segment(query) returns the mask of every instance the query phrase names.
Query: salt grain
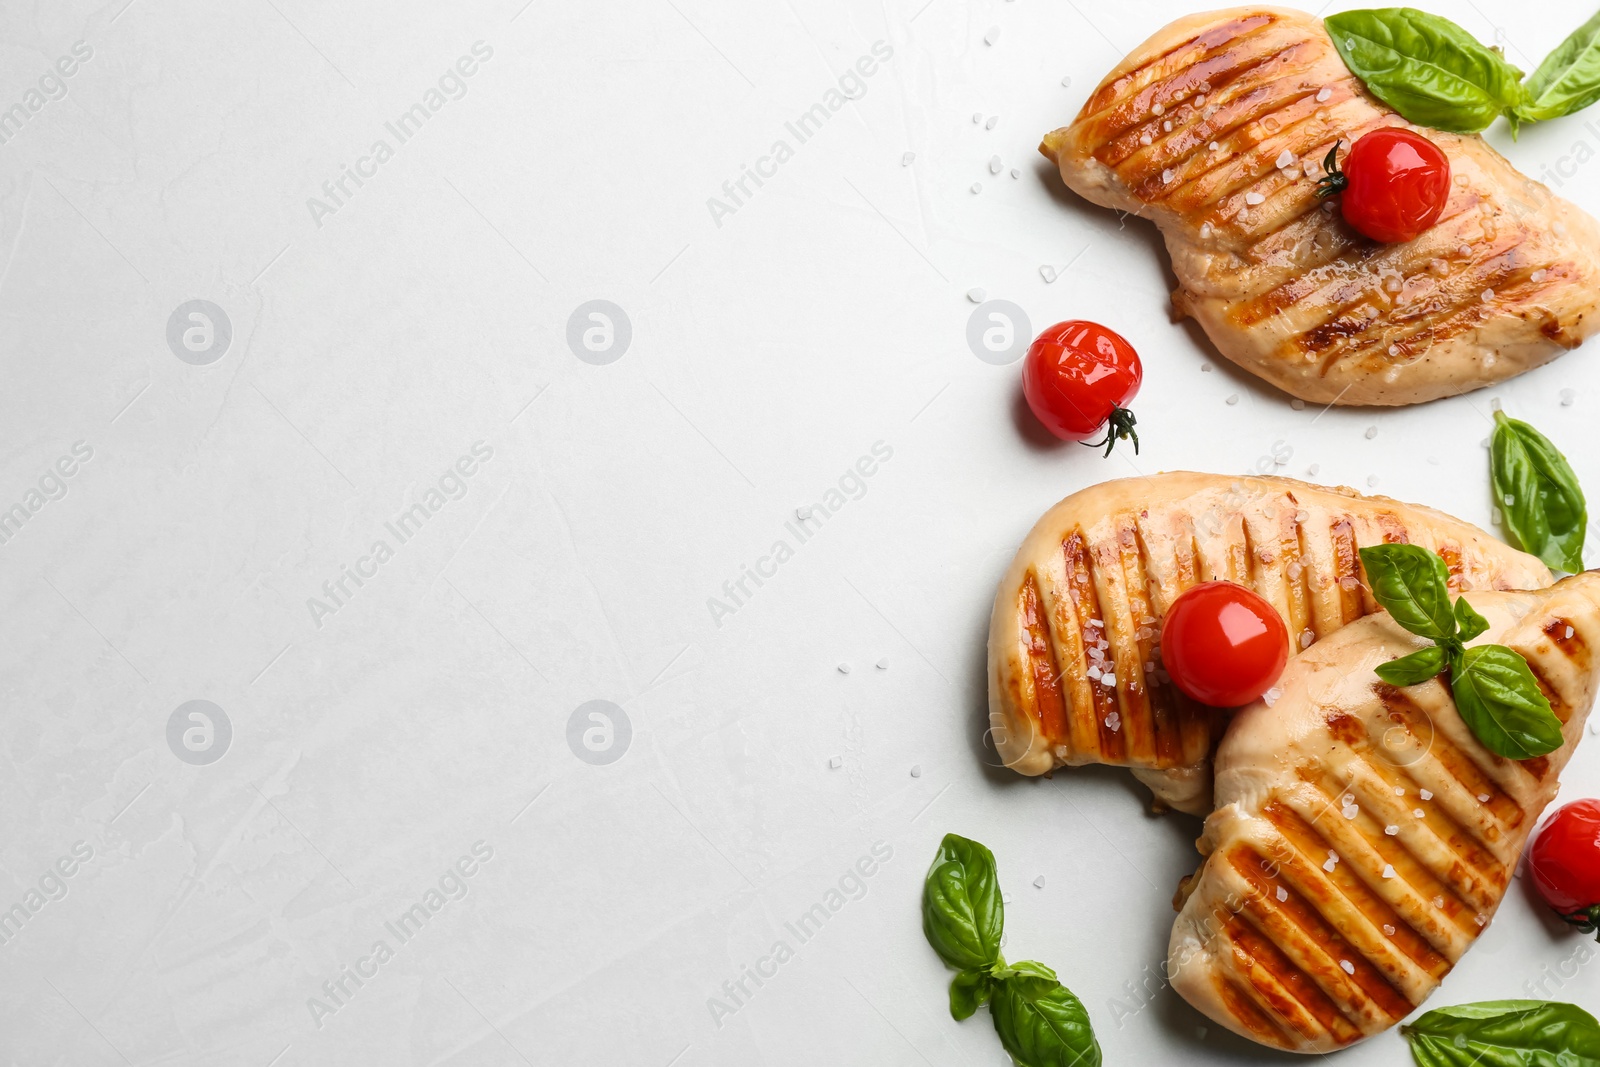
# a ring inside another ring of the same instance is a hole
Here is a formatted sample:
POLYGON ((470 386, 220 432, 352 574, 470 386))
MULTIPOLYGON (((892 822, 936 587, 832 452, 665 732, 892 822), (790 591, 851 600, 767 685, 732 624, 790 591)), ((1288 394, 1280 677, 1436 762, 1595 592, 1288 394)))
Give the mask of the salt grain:
POLYGON ((1442 895, 1436 895, 1431 902, 1434 907, 1440 909, 1444 907, 1445 902, 1442 895))
POLYGON ((1573 627, 1569 625, 1565 629, 1565 639, 1571 639, 1574 635, 1575 632, 1573 627))
POLYGON ((1298 158, 1288 149, 1284 149, 1277 158, 1275 165, 1279 170, 1294 165, 1298 158))
POLYGON ((1425 818, 1425 814, 1424 810, 1420 808, 1417 808, 1412 811, 1413 816, 1418 819, 1422 819, 1425 818))
POLYGON ((1219 143, 1215 141, 1211 141, 1208 146, 1210 151, 1217 152, 1221 150, 1221 147, 1219 143))
POLYGON ((913 765, 910 770, 910 775, 915 778, 920 778, 922 771, 920 765, 913 765))
POLYGON ((1305 406, 1305 402, 1298 398, 1291 399, 1291 407, 1295 410, 1304 410, 1305 406))
POLYGON ((1157 102, 1152 107, 1152 113, 1158 117, 1164 114, 1165 108, 1163 104, 1157 102))
POLYGON ((974 113, 972 117, 972 123, 977 124, 982 123, 983 117, 981 113, 974 113))
POLYGON ((1355 971, 1354 965, 1348 960, 1340 959, 1340 967, 1348 974, 1353 975, 1355 971))
POLYGON ((992 46, 997 42, 1000 36, 1000 29, 997 25, 989 29, 985 35, 984 40, 985 44, 992 46))
POLYGON ((1570 406, 1573 404, 1576 394, 1574 390, 1570 388, 1565 388, 1560 391, 1560 401, 1562 406, 1570 406))
POLYGON ((846 674, 850 673, 850 667, 848 663, 840 663, 837 667, 838 672, 842 674, 846 674))
POLYGON ((1307 477, 1316 477, 1320 470, 1320 464, 1312 464, 1307 469, 1307 477))
POLYGON ((1325 103, 1331 98, 1332 90, 1330 86, 1323 86, 1316 95, 1315 100, 1319 103, 1325 103))
POLYGON ((908 151, 903 154, 901 162, 903 166, 909 166, 915 159, 915 153, 908 151))
POLYGON ((1170 183, 1176 178, 1176 173, 1172 168, 1163 169, 1162 176, 1163 183, 1170 183))
POLYGON ((1021 172, 1019 168, 1013 167, 1010 171, 1010 176, 1014 179, 1020 178, 1021 172))
POLYGON ((1392 357, 1399 355, 1401 350, 1398 344, 1391 344, 1387 350, 1388 355, 1392 357))
POLYGON ((983 187, 980 182, 974 182, 970 188, 970 193, 975 194, 980 193, 983 187))
POLYGON ((1276 897, 1281 902, 1287 901, 1288 895, 1287 890, 1280 886, 1276 891, 1276 897))
POLYGON ((1058 271, 1053 265, 1043 265, 1038 269, 1045 283, 1052 283, 1058 278, 1058 271))
POLYGON ((1480 803, 1488 803, 1491 799, 1489 794, 1484 793, 1482 794, 1478 794, 1477 798, 1480 803))
POLYGON ((1225 403, 1230 406, 1235 405, 1239 402, 1239 394, 1235 393, 1230 395, 1225 399, 1225 403))
POLYGON ((998 175, 1002 170, 1004 165, 999 155, 994 155, 989 162, 989 169, 992 174, 998 175))
POLYGON ((1117 685, 1117 680, 1115 674, 1111 673, 1106 673, 1103 677, 1102 681, 1105 686, 1113 688, 1117 685))
POLYGON ((1070 87, 1072 83, 1072 79, 1071 76, 1064 76, 1061 82, 1062 87, 1070 87))
POLYGON ((1120 716, 1118 712, 1113 711, 1104 719, 1105 727, 1113 732, 1119 732, 1121 723, 1120 716))
POLYGON ((1212 235, 1214 231, 1213 225, 1209 221, 1202 224, 1199 234, 1202 239, 1209 239, 1212 235))
POLYGON ((1405 796, 1405 789, 1402 787, 1395 787, 1395 794, 1398 796, 1405 796))
POLYGON ((1262 694, 1261 698, 1268 707, 1273 706, 1281 696, 1282 691, 1277 687, 1272 687, 1262 694))
POLYGON ((1374 439, 1378 433, 1378 427, 1375 425, 1369 425, 1364 432, 1364 437, 1369 440, 1374 439))
POLYGON ((1494 301, 1495 293, 1492 288, 1486 288, 1480 295, 1482 301, 1486 303, 1494 301))
POLYGON ((1376 487, 1379 483, 1379 479, 1377 475, 1369 475, 1366 481, 1367 487, 1376 487))
POLYGON ((1419 798, 1425 802, 1432 799, 1434 795, 1430 790, 1424 788, 1419 791, 1419 798))
POLYGON ((883 657, 878 660, 875 665, 878 670, 887 670, 889 666, 889 661, 887 657, 883 657))
POLYGON ((1385 834, 1389 836, 1396 836, 1400 831, 1400 827, 1395 824, 1390 824, 1385 827, 1385 834))
POLYGON ((968 290, 966 295, 969 300, 974 303, 981 303, 985 300, 986 294, 986 290, 981 287, 975 287, 968 290))
POLYGON ((1302 650, 1310 647, 1315 640, 1315 635, 1308 629, 1300 634, 1300 646, 1302 650))
POLYGON ((1245 194, 1245 200, 1247 204, 1254 205, 1262 204, 1266 199, 1264 195, 1258 192, 1250 191, 1245 194))
POLYGON ((1396 873, 1392 865, 1386 864, 1381 875, 1385 879, 1391 879, 1396 877, 1396 873))
POLYGON ((1532 272, 1529 277, 1532 282, 1536 284, 1541 283, 1545 278, 1548 272, 1542 268, 1532 272))
POLYGON ((993 130, 998 122, 998 115, 994 115, 989 117, 985 124, 985 130, 993 130))
POLYGON ((1331 858, 1323 863, 1323 869, 1328 872, 1333 872, 1337 864, 1337 858, 1331 858))
POLYGON ((830 757, 829 766, 834 769, 839 769, 842 765, 842 758, 837 755, 830 757))
POLYGON ((1042 874, 1033 881, 1033 885, 1037 888, 1043 888, 1046 882, 1045 877, 1042 874))
POLYGON ((1173 127, 1172 120, 1165 120, 1163 123, 1163 131, 1171 133, 1173 127))
POLYGON ((1388 924, 1383 924, 1382 929, 1386 936, 1394 937, 1397 932, 1397 928, 1388 924))
POLYGON ((1144 133, 1139 138, 1141 145, 1148 146, 1153 143, 1153 136, 1149 133, 1144 133))
POLYGON ((1354 820, 1359 814, 1360 810, 1358 806, 1354 804, 1349 804, 1342 809, 1343 816, 1348 820, 1354 820))

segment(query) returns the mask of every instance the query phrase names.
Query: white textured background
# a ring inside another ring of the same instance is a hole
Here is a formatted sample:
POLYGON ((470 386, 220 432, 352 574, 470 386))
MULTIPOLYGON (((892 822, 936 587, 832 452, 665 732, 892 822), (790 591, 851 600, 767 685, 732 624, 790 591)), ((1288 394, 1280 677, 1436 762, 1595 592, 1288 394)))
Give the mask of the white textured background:
MULTIPOLYGON (((1587 349, 1496 390, 1398 412, 1302 410, 1226 367, 1166 312, 1167 270, 1150 227, 1072 201, 1034 150, 1127 49, 1193 4, 1075 0, 699 0, 406 2, 10 1, 0 13, 0 108, 24 105, 0 150, 0 509, 40 504, 0 550, 0 909, 40 902, 0 951, 0 1060, 19 1065, 1002 1063, 986 1013, 958 1025, 945 1012, 945 972, 918 929, 919 885, 940 834, 953 829, 992 845, 1010 896, 1008 956, 1048 962, 1090 1007, 1109 1064, 1282 1061, 1211 1027, 1168 991, 1130 996, 1163 959, 1176 880, 1194 867, 1195 821, 1147 817, 1143 795, 1119 772, 1028 780, 983 768, 984 640, 994 582, 1035 516, 1063 494, 1108 477, 1184 467, 1239 473, 1288 455, 1281 472, 1390 493, 1489 523, 1485 438, 1492 395, 1563 444, 1592 491, 1600 486, 1594 427, 1600 384, 1587 349), (973 287, 1023 306, 1034 325, 1089 316, 1126 333, 1146 359, 1139 457, 1044 443, 1019 410, 1017 368, 981 363, 964 342, 973 287), (731 616, 714 621, 708 604, 880 440, 893 456, 731 616), (568 350, 567 317, 592 298, 624 308, 633 340, 615 363, 592 366, 568 350), (233 727, 224 758, 192 766, 167 745, 168 717, 195 698, 215 702, 233 727), (596 698, 621 705, 633 733, 622 759, 595 767, 568 747, 568 718, 596 698), (224 309, 233 340, 205 366, 179 360, 165 338, 173 309, 200 298, 224 309), (803 145, 784 130, 879 40, 894 50, 860 95, 803 145), (384 529, 478 443, 493 454, 406 544, 384 529), (785 931, 879 841, 893 853, 807 944, 785 931), (407 144, 385 130, 481 40, 490 56, 407 144), (386 931, 477 843, 493 854, 405 945, 386 931), (783 938, 797 953, 729 1017, 714 1019, 707 1002, 783 938), (307 601, 383 538, 394 555, 334 613, 314 621, 307 601), (714 221, 706 201, 784 138, 795 153, 732 214, 714 221), (383 137, 394 153, 335 210, 316 219, 306 202, 383 137), (382 938, 395 952, 330 1015, 309 1002, 382 938), (78 42, 93 55, 39 97, 27 95, 78 42), (78 444, 93 455, 58 484, 47 473, 78 444), (58 883, 49 873, 77 844, 93 856, 58 883)), ((1600 965, 1534 910, 1522 885, 1435 1002, 1521 996, 1546 966, 1578 971, 1547 990, 1595 1007, 1600 965)), ((1582 3, 1439 0, 1433 5, 1529 68, 1590 11, 1582 3)), ((1600 131, 1582 116, 1491 139, 1528 173, 1566 173, 1562 192, 1600 211, 1600 131)), ((1591 740, 1568 774, 1564 798, 1600 791, 1600 745, 1591 740)), ((1398 1065, 1407 1054, 1391 1032, 1340 1061, 1398 1065)))

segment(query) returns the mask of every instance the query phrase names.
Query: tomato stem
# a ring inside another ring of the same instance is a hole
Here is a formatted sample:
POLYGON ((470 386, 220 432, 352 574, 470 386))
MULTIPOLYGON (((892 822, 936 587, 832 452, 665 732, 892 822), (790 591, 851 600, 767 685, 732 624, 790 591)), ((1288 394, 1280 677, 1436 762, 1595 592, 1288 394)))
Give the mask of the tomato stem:
POLYGON ((1342 192, 1348 185, 1348 178, 1339 168, 1337 153, 1342 142, 1340 138, 1329 151, 1323 162, 1325 176, 1317 181, 1317 197, 1321 199, 1342 192))
POLYGON ((1584 909, 1580 909, 1566 914, 1559 913, 1564 921, 1574 926, 1582 933, 1595 933, 1598 941, 1600 938, 1600 903, 1584 909))
POLYGON ((1081 443, 1093 447, 1105 446, 1104 457, 1109 457, 1118 439, 1130 439, 1137 455, 1139 450, 1138 436, 1135 429, 1136 419, 1131 410, 1120 407, 1114 407, 1106 423, 1106 436, 1099 440, 1081 443))

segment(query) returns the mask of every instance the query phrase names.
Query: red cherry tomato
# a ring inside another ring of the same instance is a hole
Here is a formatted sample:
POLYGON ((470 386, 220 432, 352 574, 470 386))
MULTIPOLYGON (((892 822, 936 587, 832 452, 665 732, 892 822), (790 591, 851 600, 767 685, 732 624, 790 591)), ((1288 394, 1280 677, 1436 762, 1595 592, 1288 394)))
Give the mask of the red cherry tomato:
POLYGON ((1280 614, 1269 602, 1245 587, 1226 581, 1212 581, 1192 587, 1177 597, 1165 616, 1161 637, 1163 665, 1176 686, 1191 698, 1214 707, 1233 707, 1251 702, 1268 690, 1280 676, 1288 657, 1288 631, 1280 614))
POLYGON ((1342 172, 1337 161, 1337 143, 1323 164, 1329 175, 1318 183, 1322 196, 1339 192, 1341 212, 1346 222, 1362 234, 1379 242, 1394 243, 1412 240, 1435 223, 1449 198, 1450 168, 1448 157, 1436 144, 1412 130, 1390 127, 1373 131, 1357 139, 1345 157, 1342 172))
POLYGON ((1546 902, 1567 921, 1586 933, 1595 932, 1600 923, 1600 800, 1584 799, 1565 805, 1544 824, 1531 848, 1529 862, 1535 885, 1546 902))
POLYGON ((1047 328, 1032 342, 1022 368, 1024 393, 1030 408, 1047 429, 1060 439, 1087 442, 1104 434, 1094 445, 1105 444, 1107 456, 1118 439, 1132 439, 1136 453, 1138 446, 1134 415, 1125 407, 1138 392, 1142 379, 1142 367, 1136 351, 1121 335, 1090 321, 1069 320, 1047 328))

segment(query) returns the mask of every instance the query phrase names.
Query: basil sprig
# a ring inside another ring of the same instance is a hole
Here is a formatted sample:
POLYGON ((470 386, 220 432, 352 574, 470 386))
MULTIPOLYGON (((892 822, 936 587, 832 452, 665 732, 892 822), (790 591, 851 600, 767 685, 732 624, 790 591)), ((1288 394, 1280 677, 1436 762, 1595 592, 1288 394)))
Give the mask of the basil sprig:
POLYGON ((1513 115, 1526 98, 1520 71, 1453 21, 1411 8, 1385 8, 1344 12, 1328 17, 1324 24, 1343 60, 1374 95, 1410 121, 1450 132, 1471 133, 1484 129, 1502 114, 1513 115))
POLYGON ((1600 1025, 1592 1015, 1572 1004, 1529 1000, 1504 1000, 1452 1006, 1429 1011, 1402 1029, 1418 1067, 1600 1067, 1600 1025))
POLYGON ((1550 54, 1525 84, 1520 70, 1506 60, 1500 49, 1487 47, 1451 20, 1410 7, 1348 11, 1328 17, 1324 24, 1343 61, 1374 95, 1412 123, 1458 133, 1476 133, 1504 114, 1515 134, 1523 122, 1541 121, 1573 113, 1600 99, 1600 14, 1585 23, 1550 54))
POLYGON ((1578 479, 1562 453, 1547 438, 1529 424, 1497 411, 1490 447, 1492 485, 1509 531, 1524 550, 1537 555, 1550 567, 1575 573, 1583 570, 1582 550, 1586 534, 1586 503, 1578 479))
POLYGON ((1021 1067, 1099 1067, 1103 1058, 1084 1004, 1060 983, 1052 969, 1031 960, 1008 965, 999 951, 1004 922, 1003 907, 993 854, 983 844, 952 834, 946 834, 924 882, 923 929, 928 942, 947 964, 958 971, 949 988, 950 1012, 957 1021, 971 1017, 983 1003, 989 1003, 994 1026, 1006 1050, 1021 1067))
POLYGON ((1523 657, 1506 646, 1491 644, 1468 648, 1464 645, 1486 631, 1489 623, 1462 598, 1450 603, 1447 570, 1440 556, 1414 544, 1387 544, 1362 548, 1359 553, 1374 597, 1404 629, 1434 642, 1432 646, 1376 667, 1377 676, 1394 686, 1416 685, 1448 669, 1452 694, 1462 719, 1486 748, 1502 757, 1524 760, 1549 753, 1563 745, 1562 727, 1523 657))

